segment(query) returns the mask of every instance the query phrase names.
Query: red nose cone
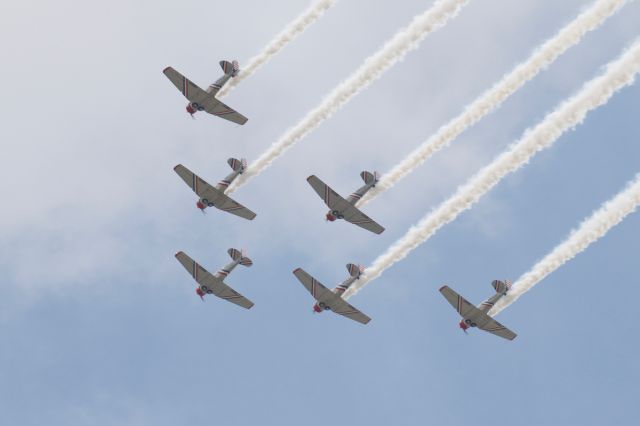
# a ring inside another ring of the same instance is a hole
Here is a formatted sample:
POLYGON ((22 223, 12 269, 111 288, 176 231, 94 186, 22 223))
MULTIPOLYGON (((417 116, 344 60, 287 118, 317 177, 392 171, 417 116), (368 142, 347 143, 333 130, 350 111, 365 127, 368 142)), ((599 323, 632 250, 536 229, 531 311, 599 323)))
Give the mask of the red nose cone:
POLYGON ((466 324, 465 324, 464 320, 461 320, 459 324, 459 327, 464 331, 465 331, 470 327, 466 324))
POLYGON ((205 206, 202 202, 198 201, 196 204, 197 208, 202 209, 200 210, 204 210, 205 206))
POLYGON ((196 293, 202 300, 205 294, 199 286, 196 290, 196 293))
POLYGON ((336 220, 336 217, 331 214, 332 213, 327 213, 326 216, 326 220, 330 221, 332 222, 336 220))
POLYGON ((316 303, 313 307, 314 312, 319 313, 323 312, 322 311, 322 310, 316 303))
POLYGON ((186 108, 187 112, 192 115, 197 111, 189 104, 186 108))

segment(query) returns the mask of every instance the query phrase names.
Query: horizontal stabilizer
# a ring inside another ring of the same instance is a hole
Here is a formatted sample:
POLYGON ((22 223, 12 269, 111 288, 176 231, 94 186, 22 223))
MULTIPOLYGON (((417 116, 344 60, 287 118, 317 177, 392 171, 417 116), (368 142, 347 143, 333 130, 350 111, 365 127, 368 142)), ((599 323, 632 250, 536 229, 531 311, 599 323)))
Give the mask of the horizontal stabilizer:
POLYGON ((234 77, 238 74, 239 70, 239 65, 237 61, 235 60, 231 62, 224 60, 223 60, 219 62, 219 63, 225 75, 230 75, 234 77))
POLYGON ((229 248, 231 249, 228 249, 228 253, 233 260, 235 261, 239 261, 239 264, 249 267, 253 265, 253 263, 251 259, 247 257, 245 257, 243 252, 239 250, 233 248, 229 248))
POLYGON ((350 263, 346 265, 346 267, 351 277, 359 277, 364 270, 364 268, 362 265, 358 265, 350 263))
POLYGON ((233 248, 231 248, 227 250, 229 255, 235 262, 235 260, 239 260, 242 256, 242 255, 241 251, 233 248))
POLYGON ((239 160, 234 158, 230 158, 226 161, 229 165, 234 171, 242 173, 246 168, 247 166, 247 160, 243 158, 243 159, 239 160))
POLYGON ((512 284, 510 280, 500 281, 502 280, 495 280, 491 283, 496 292, 497 293, 501 294, 506 295, 507 293, 510 289, 512 284))
POLYGON ((372 173, 367 171, 362 171, 360 175, 365 184, 373 184, 377 183, 379 176, 377 172, 372 173))

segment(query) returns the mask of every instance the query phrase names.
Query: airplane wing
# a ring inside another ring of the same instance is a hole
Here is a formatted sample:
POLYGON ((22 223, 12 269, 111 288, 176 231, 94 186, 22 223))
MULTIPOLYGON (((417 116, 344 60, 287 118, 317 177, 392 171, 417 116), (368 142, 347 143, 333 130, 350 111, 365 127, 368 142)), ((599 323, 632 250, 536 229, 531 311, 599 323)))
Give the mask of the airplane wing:
POLYGON ((302 269, 298 267, 293 273, 304 286, 318 302, 323 303, 336 313, 363 324, 367 324, 371 320, 370 318, 348 303, 341 297, 325 287, 302 269))
POLYGON ((246 117, 234 110, 218 100, 214 98, 215 102, 211 102, 205 105, 205 111, 209 113, 217 116, 224 119, 231 121, 240 125, 244 125, 248 120, 246 117))
POLYGON ((192 82, 177 71, 171 67, 167 67, 163 72, 167 77, 186 98, 191 102, 195 102, 204 106, 209 99, 213 97, 192 82))
POLYGON ((307 181, 318 195, 322 198, 326 205, 333 211, 339 211, 343 217, 347 221, 377 234, 382 233, 385 229, 343 198, 316 176, 314 175, 308 177, 307 181))
POLYGON ((513 332, 500 323, 496 321, 492 318, 485 314, 489 318, 488 322, 481 326, 479 325, 477 326, 483 330, 508 340, 513 340, 518 335, 513 332))
POLYGON ((177 71, 171 67, 167 67, 163 72, 182 94, 191 102, 199 104, 205 111, 209 113, 241 125, 245 124, 248 120, 246 117, 221 102, 212 95, 206 92, 177 71))
POLYGON ((226 195, 219 191, 219 196, 214 202, 214 206, 219 209, 230 213, 248 220, 252 220, 256 217, 256 213, 255 213, 242 205, 226 195))
POLYGON ((348 202, 322 181, 317 177, 317 176, 313 175, 307 178, 308 182, 314 190, 323 200, 328 207, 332 210, 336 210, 342 212, 351 205, 348 202))
POLYGON ((463 318, 469 318, 473 312, 474 306, 456 292, 447 286, 444 286, 439 290, 446 299, 463 318))
POLYGON ((235 201, 216 188, 212 186, 184 166, 180 164, 173 169, 183 180, 201 199, 205 199, 211 202, 215 207, 219 209, 249 220, 255 218, 256 214, 250 210, 235 201))
POLYGON ((360 210, 353 206, 349 206, 343 213, 344 219, 360 227, 377 234, 380 234, 386 229, 380 225, 376 222, 360 211, 360 210))
POLYGON ((337 296, 338 298, 334 304, 330 305, 332 311, 338 314, 346 317, 363 324, 367 324, 371 319, 371 318, 364 314, 356 308, 351 305, 341 298, 342 297, 337 296))
POLYGON ((255 304, 224 283, 222 280, 215 277, 200 265, 183 252, 178 252, 175 256, 183 266, 193 277, 199 285, 204 286, 214 295, 244 308, 249 309, 255 304))
POLYGON ((214 187, 209 184, 203 179, 198 176, 183 165, 180 164, 176 166, 175 165, 174 170, 182 179, 199 197, 204 198, 216 198, 219 192, 221 192, 214 187))
POLYGON ((478 328, 509 340, 512 340, 518 335, 513 332, 476 307, 470 303, 456 292, 447 286, 443 286, 440 291, 447 300, 462 317, 466 319, 470 319, 476 324, 478 328))

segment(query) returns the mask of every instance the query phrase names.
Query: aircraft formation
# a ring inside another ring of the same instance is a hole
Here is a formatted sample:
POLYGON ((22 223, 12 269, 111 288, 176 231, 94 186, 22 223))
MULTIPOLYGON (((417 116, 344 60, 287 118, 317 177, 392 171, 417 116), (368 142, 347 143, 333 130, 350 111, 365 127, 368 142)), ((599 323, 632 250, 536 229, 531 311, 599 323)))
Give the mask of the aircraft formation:
MULTIPOLYGON (((170 66, 162 71, 188 101, 186 111, 193 117, 196 112, 203 111, 243 126, 249 119, 218 100, 215 96, 230 79, 236 77, 240 70, 238 61, 223 61, 219 62, 224 74, 205 91, 170 66)), ((257 214, 225 194, 230 185, 247 169, 246 159, 229 158, 227 162, 233 171, 213 186, 181 164, 175 165, 174 170, 199 198, 195 206, 204 213, 206 208, 213 207, 251 221, 257 214)), ((307 178, 309 185, 320 197, 329 209, 325 217, 328 222, 342 219, 375 234, 381 234, 386 229, 358 209, 355 204, 369 191, 376 186, 380 175, 376 172, 362 171, 360 175, 365 184, 345 199, 313 174, 307 178)), ((214 295, 249 310, 255 304, 226 284, 224 280, 238 264, 249 267, 254 263, 241 251, 230 247, 228 253, 232 260, 213 275, 182 251, 175 254, 176 258, 197 283, 196 294, 204 301, 205 295, 214 295)), ((364 270, 363 266, 350 263, 346 265, 349 275, 343 282, 330 290, 301 268, 296 268, 292 273, 316 300, 312 311, 319 313, 328 310, 365 325, 372 319, 348 303, 343 296, 347 289, 360 278, 364 270)), ((466 334, 468 328, 477 328, 512 341, 517 335, 492 318, 487 313, 497 300, 506 295, 511 287, 511 281, 493 280, 492 285, 497 293, 476 307, 446 285, 439 290, 445 298, 463 318, 458 325, 466 334)))

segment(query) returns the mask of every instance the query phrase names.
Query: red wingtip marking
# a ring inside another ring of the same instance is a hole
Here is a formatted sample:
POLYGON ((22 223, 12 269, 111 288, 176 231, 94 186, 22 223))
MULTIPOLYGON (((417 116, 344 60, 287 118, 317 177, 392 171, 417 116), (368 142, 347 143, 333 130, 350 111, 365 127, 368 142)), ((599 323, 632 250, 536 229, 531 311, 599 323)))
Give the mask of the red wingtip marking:
POLYGON ((180 251, 178 252, 174 255, 176 257, 180 254, 184 252, 180 251))
POLYGON ((442 286, 439 290, 440 291, 442 291, 445 287, 446 289, 447 285, 442 286))
POLYGON ((301 270, 301 268, 297 268, 292 272, 295 273, 296 273, 296 272, 301 270))
POLYGON ((169 69, 173 67, 169 66, 167 67, 163 70, 163 74, 164 73, 169 69))

